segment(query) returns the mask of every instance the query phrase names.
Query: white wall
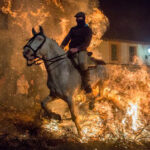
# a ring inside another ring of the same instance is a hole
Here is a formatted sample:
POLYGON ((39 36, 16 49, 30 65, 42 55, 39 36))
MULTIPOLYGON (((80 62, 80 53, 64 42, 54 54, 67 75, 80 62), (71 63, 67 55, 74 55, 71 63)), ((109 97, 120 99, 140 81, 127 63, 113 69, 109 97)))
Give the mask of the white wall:
POLYGON ((121 57, 122 55, 121 60, 121 64, 128 64, 129 60, 129 55, 127 50, 128 48, 128 44, 126 43, 121 43, 121 49, 120 47, 121 51, 121 57))
POLYGON ((138 44, 138 48, 137 55, 143 62, 144 63, 148 65, 150 65, 150 54, 148 52, 148 48, 150 48, 150 45, 144 45, 146 44, 141 45, 143 44, 138 44), (145 56, 148 56, 148 59, 145 59, 145 56))
POLYGON ((110 59, 111 56, 110 49, 111 44, 117 44, 119 48, 119 57, 120 57, 118 62, 114 62, 114 63, 121 64, 127 64, 131 63, 129 61, 129 47, 132 46, 136 47, 137 53, 137 57, 138 55, 139 60, 148 65, 150 65, 150 54, 148 52, 148 48, 150 48, 150 44, 141 43, 125 41, 126 42, 122 41, 115 41, 109 40, 111 41, 103 41, 98 48, 99 49, 99 53, 101 53, 102 59, 107 63, 112 63, 110 59), (146 54, 148 57, 148 59, 145 59, 146 54))

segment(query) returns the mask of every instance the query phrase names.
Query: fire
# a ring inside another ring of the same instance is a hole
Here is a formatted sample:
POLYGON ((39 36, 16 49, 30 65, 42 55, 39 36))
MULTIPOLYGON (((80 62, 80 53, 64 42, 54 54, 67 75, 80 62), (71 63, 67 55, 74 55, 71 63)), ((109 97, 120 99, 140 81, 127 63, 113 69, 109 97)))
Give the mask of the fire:
POLYGON ((44 120, 43 124, 43 128, 44 128, 51 132, 59 131, 59 129, 58 124, 56 120, 51 120, 50 124, 48 121, 44 120))
POLYGON ((23 5, 20 10, 14 11, 12 9, 12 0, 5 0, 6 6, 3 6, 1 10, 2 10, 2 12, 11 16, 14 20, 12 21, 13 25, 17 25, 18 26, 22 29, 26 31, 22 31, 25 32, 30 33, 31 29, 35 26, 35 27, 43 24, 48 16, 50 16, 50 13, 45 11, 45 7, 43 5, 38 8, 34 10, 35 9, 30 8, 30 10, 28 11, 23 10, 23 5))
POLYGON ((139 117, 139 113, 138 115, 139 111, 138 109, 139 105, 138 107, 138 102, 137 100, 135 104, 131 102, 129 102, 129 107, 127 107, 126 116, 122 121, 122 122, 125 126, 128 122, 127 119, 129 117, 131 117, 132 120, 131 127, 133 131, 138 131, 139 127, 140 127, 139 122, 140 118, 139 117))
POLYGON ((57 43, 61 43, 62 39, 63 39, 64 35, 67 35, 67 28, 66 27, 68 26, 69 22, 69 20, 65 18, 61 18, 61 22, 59 23, 61 27, 62 33, 62 35, 58 37, 60 38, 56 40, 59 42, 57 43))
POLYGON ((107 29, 107 28, 109 24, 108 18, 98 9, 96 8, 94 8, 92 12, 92 13, 87 16, 87 21, 91 28, 92 28, 93 34, 93 39, 90 46, 90 48, 93 52, 93 48, 94 50, 101 42, 101 40, 100 39, 107 29))
POLYGON ((138 122, 137 124, 138 118, 138 104, 137 103, 135 104, 129 103, 130 106, 127 110, 127 114, 132 117, 132 129, 135 131, 137 131, 138 127, 138 122))
POLYGON ((60 0, 46 0, 46 2, 48 5, 52 3, 50 2, 52 2, 59 8, 63 11, 64 11, 64 9, 62 5, 60 0))
POLYGON ((2 12, 6 14, 10 14, 11 16, 15 18, 17 15, 17 13, 12 11, 12 9, 11 11, 12 5, 11 0, 4 0, 4 2, 6 6, 4 6, 1 8, 2 12))

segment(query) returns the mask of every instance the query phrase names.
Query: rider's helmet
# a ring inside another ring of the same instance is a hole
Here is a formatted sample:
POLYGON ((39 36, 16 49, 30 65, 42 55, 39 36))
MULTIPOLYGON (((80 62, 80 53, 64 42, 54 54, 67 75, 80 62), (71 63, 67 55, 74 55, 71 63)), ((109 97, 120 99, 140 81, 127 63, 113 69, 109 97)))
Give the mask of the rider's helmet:
POLYGON ((83 12, 78 12, 74 17, 78 18, 79 17, 83 17, 85 20, 85 13, 83 12))

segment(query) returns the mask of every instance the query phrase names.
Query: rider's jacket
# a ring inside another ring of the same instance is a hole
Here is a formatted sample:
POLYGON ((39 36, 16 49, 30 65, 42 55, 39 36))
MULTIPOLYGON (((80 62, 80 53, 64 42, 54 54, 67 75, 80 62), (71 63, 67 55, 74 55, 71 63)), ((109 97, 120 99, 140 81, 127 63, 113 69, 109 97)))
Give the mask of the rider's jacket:
POLYGON ((92 37, 92 31, 90 27, 86 24, 84 26, 80 27, 81 26, 76 26, 71 28, 68 34, 63 41, 61 45, 61 46, 65 47, 69 42, 69 49, 72 48, 77 48, 80 50, 78 51, 86 50, 87 48, 90 44, 92 37))

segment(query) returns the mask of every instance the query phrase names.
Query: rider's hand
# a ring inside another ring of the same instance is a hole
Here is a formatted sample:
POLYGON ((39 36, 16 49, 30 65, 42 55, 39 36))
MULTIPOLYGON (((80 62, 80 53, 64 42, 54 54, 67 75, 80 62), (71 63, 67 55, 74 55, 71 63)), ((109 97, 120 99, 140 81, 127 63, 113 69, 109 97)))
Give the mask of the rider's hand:
POLYGON ((74 53, 78 52, 78 48, 72 48, 69 50, 73 53, 74 53))

